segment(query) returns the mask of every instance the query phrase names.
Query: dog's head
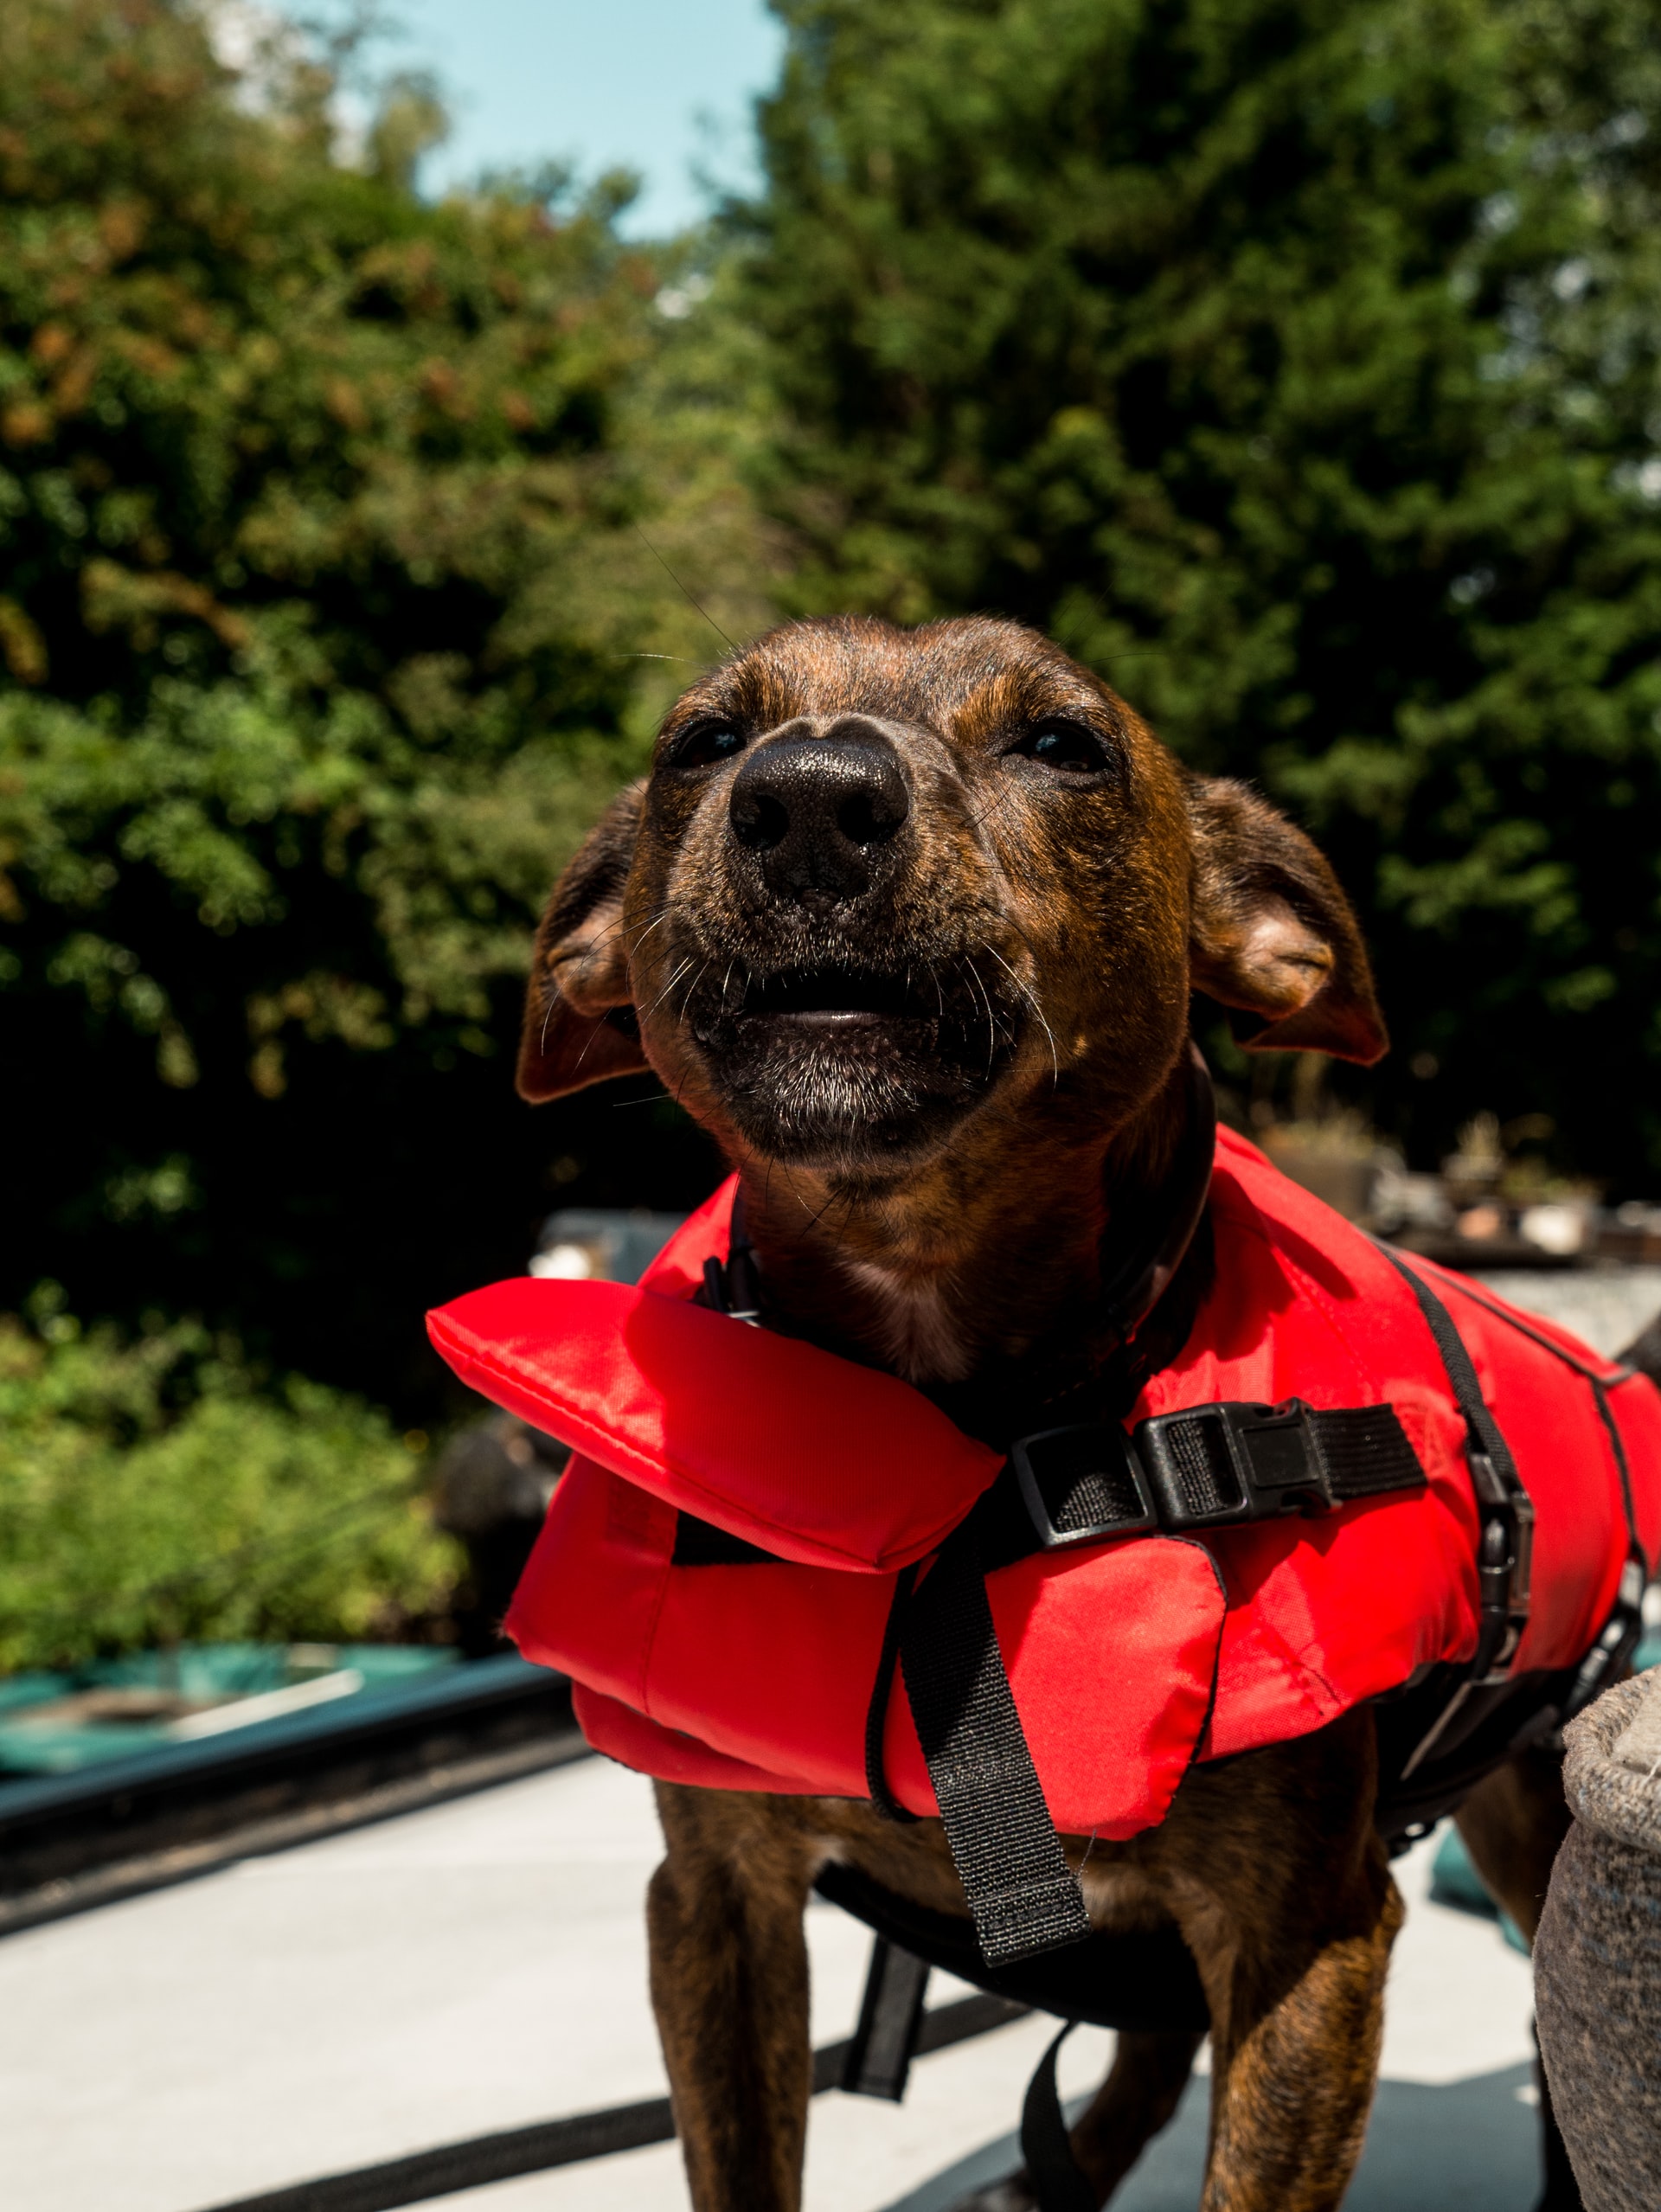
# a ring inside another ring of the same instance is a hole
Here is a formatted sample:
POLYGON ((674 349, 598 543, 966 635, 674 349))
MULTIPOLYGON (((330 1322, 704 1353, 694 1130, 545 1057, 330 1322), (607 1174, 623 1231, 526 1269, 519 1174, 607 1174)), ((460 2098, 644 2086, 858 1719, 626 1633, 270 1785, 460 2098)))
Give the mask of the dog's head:
POLYGON ((978 1116, 1082 1140, 1121 1127, 1164 1084, 1183 1043, 1191 988, 1262 1019, 1254 1048, 1311 1048, 1370 1063, 1386 1047, 1359 931, 1328 865, 1305 836, 1239 784, 1188 775, 1123 701, 1052 644, 1015 625, 976 618, 901 631, 875 619, 793 624, 766 637, 683 695, 664 721, 650 776, 619 796, 556 886, 538 935, 518 1076, 522 1094, 538 1100, 648 1064, 734 1156, 881 1178, 936 1157, 978 1116))

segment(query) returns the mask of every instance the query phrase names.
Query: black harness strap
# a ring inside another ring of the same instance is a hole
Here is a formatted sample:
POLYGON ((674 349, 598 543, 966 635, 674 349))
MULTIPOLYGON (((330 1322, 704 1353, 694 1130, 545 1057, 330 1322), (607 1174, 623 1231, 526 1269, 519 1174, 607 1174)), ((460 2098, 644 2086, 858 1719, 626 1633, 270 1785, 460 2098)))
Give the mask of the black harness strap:
POLYGON ((907 1696, 951 1849, 984 1960, 994 1967, 1083 1940, 1092 1933, 1083 1896, 1047 1808, 1002 1660, 985 1587, 978 1519, 974 1514, 946 1542, 907 1607, 901 1638, 901 1660, 907 1696))
MULTIPOLYGON (((1534 1508, 1505 1439, 1485 1401, 1472 1358, 1446 1306, 1424 1279, 1393 1251, 1381 1245, 1384 1255, 1409 1285, 1432 1334, 1466 1427, 1465 1451, 1481 1518, 1478 1557, 1480 1622, 1478 1646, 1469 1667, 1466 1687, 1496 1686, 1504 1681, 1530 1618, 1534 1508)), ((1411 1773, 1443 1730, 1440 1723, 1414 1754, 1405 1772, 1411 1773)), ((1443 1724, 1451 1720, 1457 1701, 1443 1715, 1443 1724)))
POLYGON ((1300 1513, 1321 1513, 1353 1501, 1426 1487, 1426 1477, 1392 1406, 1318 1410, 1294 1398, 1276 1406, 1223 1401, 1145 1420, 1129 1437, 1115 1424, 1078 1425, 1016 1439, 1010 1456, 1029 1527, 1008 1555, 1015 1558, 1031 1549, 1033 1534, 1045 1550, 1155 1529, 1177 1535, 1300 1513))
MULTIPOLYGON (((1482 1618, 1478 1648, 1465 1672, 1398 1773, 1402 1783, 1434 1756, 1442 1761, 1485 1723, 1485 1715, 1515 1683, 1506 1668, 1517 1651, 1530 1614, 1534 1509, 1502 1432, 1483 1398, 1473 1363, 1446 1306, 1424 1279, 1388 1247, 1379 1247, 1408 1282, 1437 1345, 1467 1427, 1466 1451, 1482 1518, 1478 1567, 1482 1618)), ((1544 1703, 1537 1697, 1509 1741, 1531 1741, 1581 1711, 1626 1666, 1642 1634, 1642 1600, 1648 1570, 1638 1531, 1626 1447, 1608 1401, 1610 1391, 1635 1378, 1630 1368, 1606 1375, 1536 1327, 1494 1302, 1478 1285, 1459 1284, 1460 1292, 1491 1317, 1548 1351, 1587 1382, 1608 1439, 1620 1483, 1630 1552, 1611 1611, 1597 1639, 1568 1678, 1544 1703)))
POLYGON ((914 1824, 917 1818, 888 1790, 883 1760, 883 1741, 895 1671, 898 1662, 905 1616, 917 1578, 918 1568, 911 1564, 898 1573, 866 1720, 864 1756, 868 1790, 879 1813, 894 1824, 914 1824))
POLYGON ((1030 2080, 1024 2099, 1020 2131, 1020 2147, 1041 2212, 1098 2212, 1096 2191, 1074 2158, 1055 2073, 1061 2047, 1078 2023, 1070 2021, 1054 2037, 1030 2080))
POLYGON ((897 1635, 905 1687, 952 1852, 986 1964, 996 1967, 1083 1940, 1091 1932, 1083 1898, 1046 1806, 998 1646, 985 1586, 986 1574, 1038 1550, 1063 1549, 1151 1529, 1177 1534, 1300 1513, 1324 1513, 1346 1502, 1425 1487, 1426 1477, 1389 1406, 1317 1412, 1294 1400, 1279 1407, 1225 1402, 1145 1420, 1129 1438, 1115 1423, 1079 1425, 1017 1440, 1004 1471, 940 1549, 933 1569, 907 1597, 898 1590, 867 1722, 867 1772, 873 1798, 887 1810, 895 1804, 882 1772, 882 1744, 889 1689, 889 1651, 897 1635))

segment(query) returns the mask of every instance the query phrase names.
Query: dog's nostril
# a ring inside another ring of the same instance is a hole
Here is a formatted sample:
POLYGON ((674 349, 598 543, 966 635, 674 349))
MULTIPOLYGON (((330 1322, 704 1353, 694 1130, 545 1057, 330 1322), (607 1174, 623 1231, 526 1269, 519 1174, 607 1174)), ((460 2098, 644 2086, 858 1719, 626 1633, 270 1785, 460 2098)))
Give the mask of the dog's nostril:
POLYGON ((837 811, 837 821, 841 835, 856 845, 879 844, 892 837, 901 826, 907 813, 903 785, 893 792, 881 784, 856 791, 843 801, 837 811))
POLYGON ((729 812, 734 833, 741 843, 754 850, 768 851, 783 843, 790 830, 790 817, 784 805, 771 794, 751 788, 734 794, 729 812))

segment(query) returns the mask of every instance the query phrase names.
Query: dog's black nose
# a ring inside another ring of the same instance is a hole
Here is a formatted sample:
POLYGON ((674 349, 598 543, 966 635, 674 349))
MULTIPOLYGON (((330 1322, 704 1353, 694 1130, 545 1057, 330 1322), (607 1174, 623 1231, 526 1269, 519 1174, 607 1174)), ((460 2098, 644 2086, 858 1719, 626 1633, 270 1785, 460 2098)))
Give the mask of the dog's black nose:
POLYGON ((893 746, 877 728, 852 720, 820 733, 782 733, 752 753, 733 783, 728 814, 734 838, 758 856, 764 879, 772 891, 793 898, 815 894, 837 901, 858 896, 869 889, 887 846, 904 824, 910 808, 906 779, 893 746))

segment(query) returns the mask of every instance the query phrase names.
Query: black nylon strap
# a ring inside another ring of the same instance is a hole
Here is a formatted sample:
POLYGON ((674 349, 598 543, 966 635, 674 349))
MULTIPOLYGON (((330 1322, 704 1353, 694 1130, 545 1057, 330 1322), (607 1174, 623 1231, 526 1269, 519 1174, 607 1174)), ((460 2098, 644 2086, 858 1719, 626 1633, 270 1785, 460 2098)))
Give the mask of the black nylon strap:
MULTIPOLYGON (((1503 1433, 1484 1398, 1473 1362, 1447 1308, 1426 1279, 1388 1247, 1378 1247, 1409 1285, 1432 1334, 1466 1426, 1466 1454, 1478 1500, 1482 1530, 1478 1563, 1480 1619, 1478 1646, 1467 1672, 1470 1685, 1501 1679, 1519 1644, 1530 1614, 1534 1509, 1503 1433)), ((1457 1699, 1418 1748, 1404 1772, 1410 1774, 1439 1741, 1452 1741, 1446 1731, 1455 1715, 1457 1699)))
MULTIPOLYGON (((1393 1406, 1317 1409, 1295 1398, 1274 1406, 1234 1401, 1202 1405, 1145 1420, 1128 1438, 1116 1424, 1079 1425, 1017 1439, 1010 1449, 1016 1491, 1040 1548, 1050 1549, 1142 1531, 1199 1532, 1297 1513, 1323 1513, 1344 1504, 1426 1487, 1426 1478, 1393 1406)), ((1019 1555, 1007 1534, 1000 1548, 1004 1556, 1019 1555)))
POLYGON ((917 1567, 913 1564, 901 1570, 896 1578, 866 1721, 864 1757, 867 1786, 875 1808, 884 1818, 895 1824, 914 1824, 917 1818, 888 1789, 882 1760, 887 1716, 906 1614, 917 1576, 917 1567))
POLYGON ((1481 1444, 1481 1448, 1508 1489, 1520 1491, 1523 1488, 1510 1447, 1484 1398, 1473 1362, 1447 1308, 1423 1278, 1386 1247, 1379 1247, 1410 1286, 1435 1342, 1463 1417, 1481 1444))
POLYGON ((1055 2070, 1061 2045, 1078 2023, 1069 2021, 1052 2041, 1030 2080, 1024 2100, 1020 2132, 1021 2148, 1038 2212, 1098 2212, 1097 2194, 1074 2158, 1058 2087, 1055 2070))
MULTIPOLYGON (((1222 1527, 1426 1487, 1426 1478, 1392 1406, 1313 1410, 1293 1400, 1283 1407, 1202 1406, 1143 1422, 1130 1440, 1116 1425, 1083 1425, 1017 1439, 1011 1452, 1019 1480, 997 1485, 997 1511, 984 1514, 982 1550, 988 1569, 1057 1542, 1081 1542, 1159 1528, 1171 1533, 1222 1527)), ((682 1510, 678 1515, 671 1561, 678 1567, 778 1563, 776 1555, 682 1510)), ((885 1643, 885 1672, 877 1683, 885 1707, 893 1661, 885 1643)))
POLYGON ((1021 1959, 1082 1940, 1092 1933, 1083 1896, 1049 1813, 999 1651, 984 1581, 976 1515, 948 1540, 907 1608, 900 1641, 905 1689, 983 1957, 990 1966, 1021 1959))
POLYGON ((1387 1404, 1372 1407, 1314 1410, 1309 1417, 1314 1440, 1327 1472, 1334 1498, 1346 1502, 1405 1490, 1427 1487, 1427 1479, 1394 1407, 1387 1404))

